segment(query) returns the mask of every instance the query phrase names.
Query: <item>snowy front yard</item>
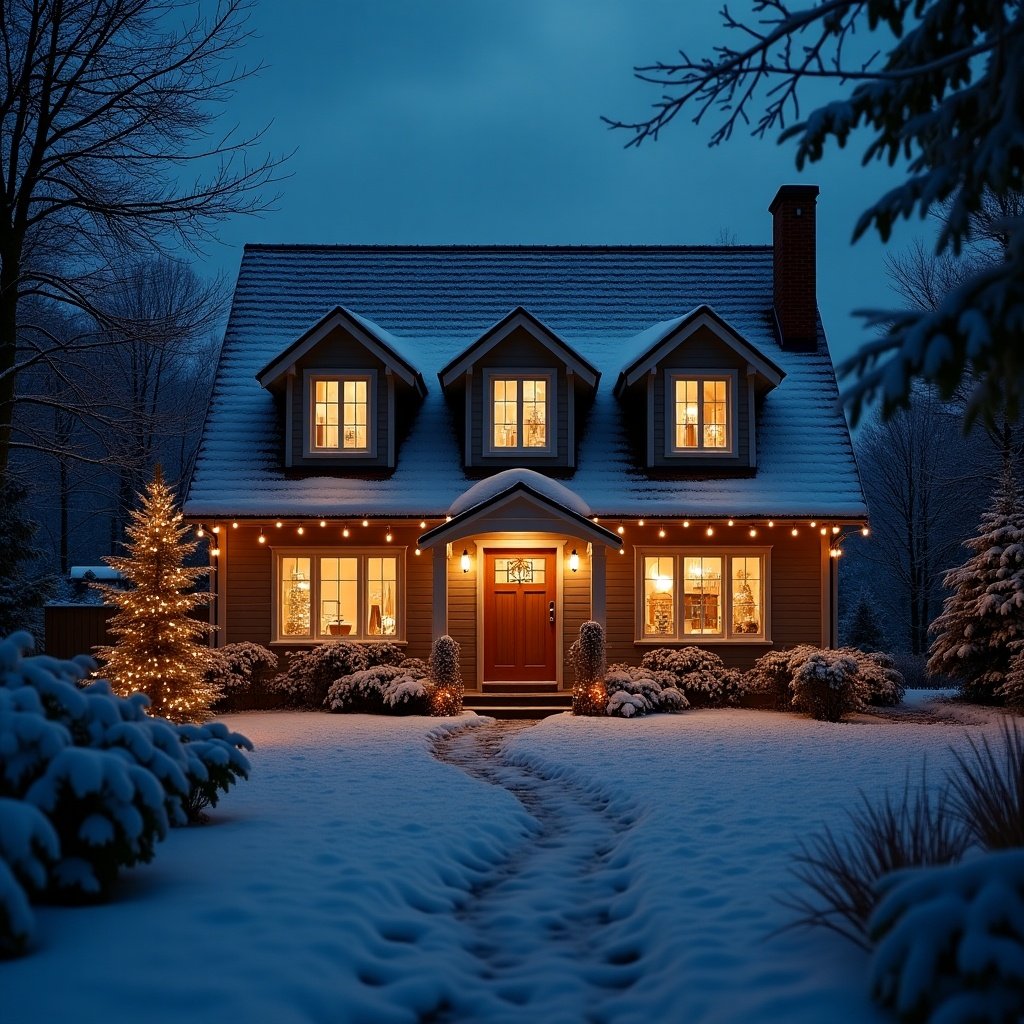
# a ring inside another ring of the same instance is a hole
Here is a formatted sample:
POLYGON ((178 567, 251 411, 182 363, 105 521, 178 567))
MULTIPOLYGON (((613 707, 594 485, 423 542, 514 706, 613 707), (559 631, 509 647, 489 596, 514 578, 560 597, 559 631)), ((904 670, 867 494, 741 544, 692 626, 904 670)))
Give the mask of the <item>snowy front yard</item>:
POLYGON ((219 1021, 234 1018, 270 1024, 438 1020, 554 1021, 872 1021, 880 1018, 865 996, 863 954, 826 933, 769 935, 789 919, 776 899, 789 883, 787 869, 798 840, 826 821, 836 827, 859 789, 873 793, 918 771, 924 755, 936 777, 966 729, 955 722, 867 721, 832 726, 781 714, 734 710, 696 712, 638 720, 552 718, 517 733, 482 727, 439 747, 470 771, 435 759, 430 748, 450 722, 294 713, 235 715, 227 721, 256 742, 252 780, 229 793, 206 828, 173 831, 152 865, 128 874, 112 905, 40 911, 40 949, 29 958, 0 965, 3 1024, 49 1021, 219 1021), (491 757, 476 739, 496 748, 505 735, 509 756, 491 757))

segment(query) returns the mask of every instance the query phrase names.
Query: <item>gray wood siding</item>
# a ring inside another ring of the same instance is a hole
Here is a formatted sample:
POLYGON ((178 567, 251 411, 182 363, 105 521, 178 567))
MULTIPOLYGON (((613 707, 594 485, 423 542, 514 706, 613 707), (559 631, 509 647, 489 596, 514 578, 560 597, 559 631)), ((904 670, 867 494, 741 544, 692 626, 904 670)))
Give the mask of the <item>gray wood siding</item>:
MULTIPOLYGON (((790 536, 790 526, 781 522, 771 529, 759 525, 757 538, 749 539, 741 522, 732 528, 716 525, 716 535, 707 546, 735 548, 771 546, 771 567, 769 599, 771 619, 771 644, 717 642, 704 645, 689 640, 672 642, 663 646, 705 646, 722 658, 727 666, 742 669, 749 668, 757 657, 771 649, 783 649, 802 644, 821 645, 821 539, 817 532, 804 527, 797 538, 790 536)), ((633 544, 626 544, 626 555, 620 556, 612 552, 607 555, 607 634, 609 663, 622 662, 635 665, 652 645, 635 643, 636 596, 636 553, 633 544)), ((631 538, 634 543, 646 548, 701 547, 697 523, 691 524, 692 540, 678 524, 671 528, 672 535, 664 541, 657 540, 657 524, 648 523, 643 536, 631 538)))
POLYGON ((523 329, 519 327, 474 366, 471 381, 471 414, 470 451, 467 455, 467 465, 503 469, 518 466, 552 467, 565 468, 569 466, 568 394, 567 377, 564 366, 552 353, 523 329), (491 415, 489 395, 485 394, 489 370, 506 370, 516 373, 534 369, 554 371, 555 375, 555 413, 553 426, 556 443, 556 455, 537 454, 523 451, 508 457, 489 457, 485 455, 486 432, 490 429, 491 415))
POLYGON ((339 326, 295 365, 295 375, 289 378, 287 385, 291 390, 291 412, 292 466, 322 469, 344 467, 353 469, 388 468, 389 426, 388 387, 384 364, 339 326), (309 397, 305 390, 305 370, 321 370, 325 372, 336 372, 340 370, 376 371, 376 388, 371 400, 376 436, 376 455, 372 458, 341 456, 334 458, 320 456, 309 458, 304 456, 304 430, 310 414, 309 397))
POLYGON ((725 468, 748 468, 750 464, 749 455, 749 430, 747 365, 733 350, 723 343, 706 327, 702 327, 691 337, 663 358, 652 381, 654 393, 653 421, 654 457, 652 466, 682 470, 718 467, 725 468), (671 436, 672 425, 666 399, 666 372, 672 370, 690 370, 698 372, 733 370, 737 371, 737 393, 731 404, 730 413, 736 417, 734 428, 735 456, 666 456, 666 436, 671 436))

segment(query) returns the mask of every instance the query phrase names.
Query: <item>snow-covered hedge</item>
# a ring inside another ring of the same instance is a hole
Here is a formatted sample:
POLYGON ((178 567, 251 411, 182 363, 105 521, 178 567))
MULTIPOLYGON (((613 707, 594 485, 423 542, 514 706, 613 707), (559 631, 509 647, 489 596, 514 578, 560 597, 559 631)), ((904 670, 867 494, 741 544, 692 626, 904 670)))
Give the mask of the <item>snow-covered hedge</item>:
POLYGON ((599 622, 588 620, 581 625, 579 638, 570 646, 569 661, 574 671, 574 681, 572 710, 574 715, 594 716, 604 714, 606 710, 607 696, 603 683, 606 664, 606 645, 604 628, 599 622))
POLYGON ((210 666, 206 673, 206 680, 220 690, 222 696, 218 706, 222 708, 241 706, 252 699, 278 668, 278 659, 276 654, 262 645, 247 640, 226 645, 210 651, 210 666))
POLYGON ((401 647, 389 642, 358 643, 353 641, 338 640, 320 644, 308 649, 289 653, 287 668, 271 680, 269 685, 286 706, 313 709, 323 708, 331 685, 342 677, 380 665, 398 666, 405 658, 401 647))
POLYGON ((155 844, 166 835, 169 825, 186 824, 194 808, 215 801, 217 795, 250 770, 241 748, 252 749, 247 739, 216 724, 201 726, 178 725, 145 714, 149 699, 140 694, 127 699, 115 696, 105 680, 82 684, 94 665, 87 657, 64 661, 44 656, 28 656, 33 642, 27 633, 17 633, 0 642, 0 795, 6 809, 0 827, 4 879, 0 884, 1 917, 0 948, 13 952, 23 948, 29 934, 8 874, 20 886, 28 885, 27 895, 75 901, 102 897, 108 892, 122 868, 152 859, 155 844), (28 835, 41 851, 32 873, 26 874, 24 842, 20 854, 7 845, 7 831, 13 836, 28 835), (33 809, 47 821, 57 844, 51 844, 38 824, 29 829, 24 813, 10 810, 9 803, 33 809), (45 876, 38 875, 45 862, 45 876))
POLYGON ((677 712, 689 707, 686 696, 675 686, 675 677, 672 673, 622 664, 614 664, 608 668, 605 678, 606 694, 605 713, 610 716, 621 717, 637 717, 653 712, 677 712))
POLYGON ((960 864, 903 870, 890 874, 879 883, 879 900, 868 926, 876 946, 870 967, 871 992, 877 1003, 896 1012, 902 1021, 997 1022, 1021 1020, 1024 1015, 1024 849, 985 853, 960 864))
POLYGON ((674 686, 682 692, 692 707, 723 707, 737 704, 744 691, 742 674, 735 670, 726 668, 720 657, 712 652, 692 645, 680 648, 658 648, 646 653, 641 660, 642 667, 653 672, 669 672, 674 678, 674 686))
POLYGON ((330 685, 326 699, 326 705, 331 712, 354 712, 405 715, 430 713, 434 687, 417 665, 377 665, 345 675, 330 685))

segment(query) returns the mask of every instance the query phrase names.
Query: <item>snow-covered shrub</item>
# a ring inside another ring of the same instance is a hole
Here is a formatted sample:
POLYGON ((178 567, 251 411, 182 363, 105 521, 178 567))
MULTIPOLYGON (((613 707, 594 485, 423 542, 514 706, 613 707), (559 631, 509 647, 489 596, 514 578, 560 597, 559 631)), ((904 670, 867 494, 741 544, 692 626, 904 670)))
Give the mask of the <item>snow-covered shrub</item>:
POLYGON ((959 864, 894 872, 879 882, 879 902, 870 920, 870 934, 876 945, 869 968, 872 997, 905 1021, 1008 1022, 1024 1018, 1024 850, 1015 849, 984 854, 959 864))
POLYGON ((864 690, 864 699, 870 706, 891 707, 899 705, 904 699, 906 687, 904 677, 898 670, 893 659, 887 654, 880 652, 865 653, 854 648, 842 648, 842 653, 850 655, 856 662, 858 675, 864 690))
POLYGON ((792 696, 790 689, 793 673, 792 660, 797 651, 813 652, 815 648, 803 646, 786 651, 772 650, 759 657, 745 676, 745 687, 747 692, 765 694, 769 695, 773 707, 777 710, 786 710, 790 708, 792 696))
POLYGON ((208 722, 200 725, 182 724, 177 725, 177 736, 188 761, 187 777, 189 788, 185 809, 189 821, 195 823, 204 820, 204 809, 209 806, 216 806, 221 791, 225 793, 240 779, 249 779, 250 765, 242 750, 252 751, 253 745, 244 735, 231 731, 222 722, 208 722))
POLYGON ((399 666, 405 659, 403 647, 389 641, 374 641, 363 644, 366 657, 366 667, 373 667, 378 665, 399 666))
POLYGON ((398 666, 411 675, 416 676, 429 676, 430 672, 429 663, 422 659, 414 657, 404 658, 399 662, 398 666))
POLYGON ((286 669, 271 680, 270 686, 281 698, 287 706, 315 709, 323 707, 329 689, 335 680, 368 667, 367 647, 355 642, 342 640, 324 643, 305 650, 289 653, 286 669))
POLYGON ((838 722, 851 713, 863 710, 865 690, 858 674, 858 664, 854 658, 840 651, 823 649, 814 651, 794 670, 791 686, 793 707, 808 713, 817 720, 838 722))
POLYGON ((223 695, 221 703, 236 702, 241 698, 248 696, 278 668, 278 659, 276 654, 264 646, 253 642, 244 641, 225 645, 210 652, 210 666, 206 673, 206 680, 220 689, 223 695))
POLYGON ((971 838, 951 810, 944 790, 935 795, 925 786, 923 777, 920 786, 912 790, 908 779, 900 796, 888 793, 878 807, 861 794, 859 806, 847 812, 849 828, 838 835, 829 828, 801 842, 792 871, 800 887, 785 897, 783 903, 797 914, 793 925, 827 927, 865 949, 869 949, 868 922, 876 904, 878 881, 892 871, 910 867, 954 863, 961 858, 971 838))
POLYGON ((675 712, 683 710, 689 706, 686 697, 675 685, 675 678, 672 673, 621 664, 614 664, 608 668, 605 678, 606 701, 604 710, 607 715, 618 717, 635 717, 658 711, 675 712))
POLYGON ((403 715, 430 713, 431 698, 434 687, 425 677, 413 675, 399 666, 379 665, 362 669, 339 678, 330 687, 325 703, 331 712, 354 712, 403 715))
POLYGON ((652 671, 669 672, 675 677, 675 687, 683 693, 692 707, 721 707, 737 704, 743 692, 743 679, 741 673, 726 668, 720 657, 712 652, 692 645, 680 648, 658 648, 646 653, 641 660, 642 667, 652 671))
POLYGON ((46 817, 32 804, 0 797, 0 958, 21 955, 26 951, 34 932, 34 919, 29 906, 29 895, 45 892, 50 866, 59 860, 60 850, 58 837, 46 817))
POLYGON ((1024 641, 1014 641, 1008 645, 1010 656, 1009 666, 1001 684, 995 689, 995 696, 1001 699, 1009 706, 1019 709, 1024 707, 1024 641))
MULTIPOLYGON (((460 666, 460 645, 448 634, 435 639, 432 645, 429 664, 427 673, 432 685, 431 703, 433 714, 441 716, 457 715, 462 712, 463 706, 464 688, 460 666)), ((403 668, 408 664, 403 662, 403 668)))
POLYGON ((596 621, 588 620, 581 625, 579 637, 570 647, 569 660, 574 672, 574 681, 572 711, 574 715, 600 715, 606 713, 607 695, 603 682, 606 666, 606 645, 604 628, 596 621))

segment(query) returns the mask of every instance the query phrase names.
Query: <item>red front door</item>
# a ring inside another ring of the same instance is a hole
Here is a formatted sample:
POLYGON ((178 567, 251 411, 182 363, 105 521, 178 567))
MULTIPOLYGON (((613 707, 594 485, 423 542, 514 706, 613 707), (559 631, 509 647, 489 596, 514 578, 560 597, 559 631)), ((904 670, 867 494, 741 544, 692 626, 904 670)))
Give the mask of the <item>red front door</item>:
POLYGON ((555 552, 548 550, 486 550, 484 562, 484 681, 554 681, 556 677, 555 655, 557 582, 555 552))

